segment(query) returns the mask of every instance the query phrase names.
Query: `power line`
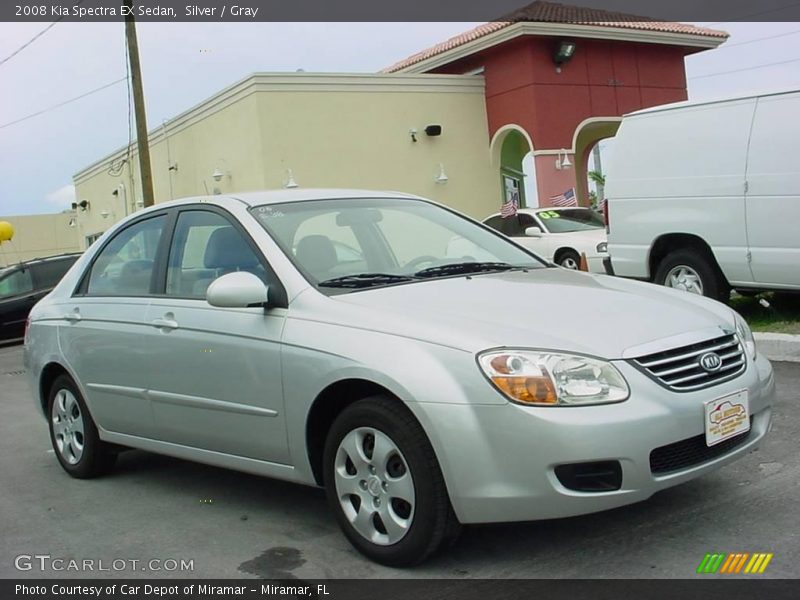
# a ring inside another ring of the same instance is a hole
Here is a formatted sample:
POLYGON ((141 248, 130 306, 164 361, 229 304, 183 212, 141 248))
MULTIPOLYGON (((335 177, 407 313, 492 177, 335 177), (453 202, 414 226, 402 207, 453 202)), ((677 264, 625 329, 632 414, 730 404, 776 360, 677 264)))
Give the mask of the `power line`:
POLYGON ((123 77, 109 83, 57 104, 28 115, 19 119, 0 125, 0 129, 2 129, 32 118, 46 113, 86 97, 113 86, 124 81, 126 81, 127 77, 123 77))
POLYGON ((692 80, 729 74, 753 70, 797 62, 800 62, 800 58, 795 58, 787 60, 769 63, 748 67, 713 73, 706 74, 688 78, 690 80, 692 80))
MULTIPOLYGON (((58 23, 64 19, 63 15, 53 22, 16 50, 0 61, 0 66, 18 54, 33 43, 58 23)), ((73 5, 78 7, 85 0, 80 0, 73 5)))
POLYGON ((800 30, 795 30, 791 31, 778 34, 744 41, 731 44, 725 44, 716 49, 718 50, 723 50, 729 48, 735 47, 763 41, 771 40, 796 34, 800 33, 800 30))
POLYGON ((0 65, 5 63, 12 58, 29 46, 53 27, 62 19, 60 19, 50 24, 44 29, 38 33, 31 39, 16 50, 5 58, 0 61, 0 65))

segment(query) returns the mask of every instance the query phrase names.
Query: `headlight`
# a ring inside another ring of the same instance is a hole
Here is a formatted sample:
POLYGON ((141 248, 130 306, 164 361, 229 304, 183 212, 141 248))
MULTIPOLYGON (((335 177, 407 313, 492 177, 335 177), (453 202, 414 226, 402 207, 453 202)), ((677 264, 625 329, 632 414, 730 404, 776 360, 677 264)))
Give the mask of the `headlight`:
POLYGON ((751 330, 749 326, 743 318, 739 314, 734 311, 734 316, 737 332, 741 341, 750 357, 755 360, 757 356, 757 352, 755 340, 751 330))
POLYGON ((623 401, 629 397, 629 389, 623 377, 612 364, 597 359, 567 354, 518 350, 501 350, 482 353, 478 358, 479 365, 492 383, 511 400, 520 404, 543 406, 603 404, 623 401))
POLYGON ((607 242, 602 242, 596 245, 596 252, 599 253, 607 253, 607 242))

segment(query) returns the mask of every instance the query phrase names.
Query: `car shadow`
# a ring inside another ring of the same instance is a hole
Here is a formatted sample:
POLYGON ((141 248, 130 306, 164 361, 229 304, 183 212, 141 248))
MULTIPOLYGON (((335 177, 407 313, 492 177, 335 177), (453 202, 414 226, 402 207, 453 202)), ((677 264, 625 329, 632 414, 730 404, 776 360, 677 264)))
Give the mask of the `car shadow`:
MULTIPOLYGON (((363 561, 362 567, 369 576, 448 577, 481 576, 490 556, 493 572, 504 565, 517 571, 522 560, 559 562, 562 574, 565 563, 581 564, 575 558, 576 550, 583 556, 607 553, 613 548, 626 554, 636 554, 639 546, 659 539, 657 532, 660 528, 666 538, 684 534, 675 524, 684 516, 704 511, 709 498, 722 498, 736 482, 712 475, 661 491, 646 501, 596 514, 559 519, 517 523, 466 526, 454 546, 415 568, 401 570, 385 568, 375 565, 347 547, 348 560, 363 561)), ((220 503, 256 521, 277 514, 291 524, 294 531, 307 529, 307 535, 299 536, 311 541, 324 535, 338 532, 338 526, 328 508, 323 490, 301 485, 135 450, 122 452, 112 478, 138 487, 146 484, 149 493, 162 491, 167 495, 179 494, 192 496, 199 502, 220 503)), ((539 565, 532 572, 531 576, 544 576, 539 565)), ((688 529, 685 536, 692 537, 692 531, 688 529)))

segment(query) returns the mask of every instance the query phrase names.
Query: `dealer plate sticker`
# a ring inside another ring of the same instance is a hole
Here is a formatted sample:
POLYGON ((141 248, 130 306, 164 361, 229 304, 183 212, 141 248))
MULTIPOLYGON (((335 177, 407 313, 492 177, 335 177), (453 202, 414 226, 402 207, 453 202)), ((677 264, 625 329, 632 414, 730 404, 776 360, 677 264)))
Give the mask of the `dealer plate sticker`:
POLYGON ((704 403, 706 446, 712 446, 732 437, 750 430, 750 425, 748 401, 748 390, 742 390, 733 394, 704 403))

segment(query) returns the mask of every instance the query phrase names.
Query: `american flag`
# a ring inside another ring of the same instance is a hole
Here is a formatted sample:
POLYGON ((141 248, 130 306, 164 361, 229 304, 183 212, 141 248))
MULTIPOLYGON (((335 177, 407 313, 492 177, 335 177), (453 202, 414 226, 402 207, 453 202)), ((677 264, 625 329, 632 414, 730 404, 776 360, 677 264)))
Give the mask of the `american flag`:
POLYGON ((548 198, 552 206, 562 207, 566 207, 577 206, 577 201, 574 188, 570 188, 570 189, 561 194, 548 198))
POLYGON ((512 199, 507 201, 502 205, 500 213, 502 218, 507 218, 513 216, 517 214, 517 202, 512 199))

